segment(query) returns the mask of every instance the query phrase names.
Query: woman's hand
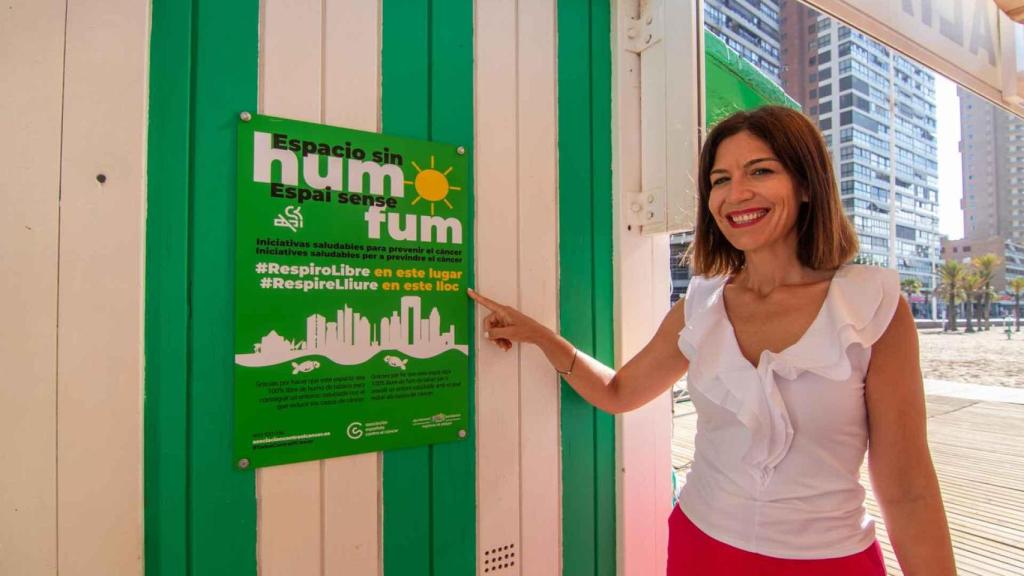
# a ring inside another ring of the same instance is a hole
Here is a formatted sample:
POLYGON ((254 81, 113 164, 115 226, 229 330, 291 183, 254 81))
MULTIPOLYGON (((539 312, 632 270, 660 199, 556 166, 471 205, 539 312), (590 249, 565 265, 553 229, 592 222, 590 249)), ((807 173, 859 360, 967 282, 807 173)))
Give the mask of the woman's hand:
POLYGON ((536 344, 544 337, 550 335, 551 330, 530 317, 509 306, 502 305, 487 298, 471 289, 467 289, 467 293, 471 298, 491 312, 483 321, 485 330, 484 337, 492 341, 503 350, 510 350, 513 342, 523 342, 536 344))
POLYGON ((668 389, 684 375, 689 362, 677 346, 678 335, 685 323, 682 298, 666 316, 653 339, 618 372, 579 350, 570 342, 535 320, 511 307, 499 304, 469 289, 466 294, 491 312, 484 320, 485 337, 507 352, 515 341, 535 344, 545 356, 552 367, 562 374, 568 384, 589 403, 609 413, 619 413, 639 407, 668 389))

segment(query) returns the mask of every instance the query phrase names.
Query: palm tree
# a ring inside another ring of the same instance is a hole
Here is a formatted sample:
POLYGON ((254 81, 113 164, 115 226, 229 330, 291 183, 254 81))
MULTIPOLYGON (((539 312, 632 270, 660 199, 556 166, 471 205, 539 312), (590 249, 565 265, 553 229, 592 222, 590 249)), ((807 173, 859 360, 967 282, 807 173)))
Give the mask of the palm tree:
POLYGON ((1008 281, 1009 292, 1013 294, 1015 301, 1015 323, 1016 331, 1020 332, 1020 324, 1021 312, 1020 301, 1021 293, 1024 292, 1024 277, 1017 277, 1008 281))
POLYGON ((985 306, 985 311, 986 329, 989 329, 988 325, 990 321, 989 317, 991 313, 990 307, 991 303, 995 302, 999 295, 997 291, 991 287, 983 293, 983 295, 990 306, 985 306))
POLYGON ((947 260, 938 267, 940 282, 938 290, 939 294, 945 297, 947 302, 947 324, 945 330, 957 332, 957 302, 964 297, 962 284, 966 269, 960 262, 953 260, 947 260))
POLYGON ((994 254, 990 253, 974 258, 972 261, 973 266, 982 284, 982 315, 985 321, 985 329, 990 329, 990 306, 994 296, 994 292, 991 287, 996 271, 996 267, 1001 263, 1001 259, 994 254))
MULTIPOLYGON (((966 306, 965 310, 966 326, 965 332, 970 333, 975 332, 972 322, 972 317, 978 319, 975 306, 975 303, 980 303, 982 298, 983 280, 976 272, 972 270, 965 274, 962 285, 965 293, 965 302, 966 306)), ((979 318, 979 332, 981 329, 979 318)))
MULTIPOLYGON (((908 305, 910 304, 912 296, 919 293, 924 285, 919 278, 911 277, 901 281, 901 290, 906 293, 908 305)), ((910 309, 913 309, 912 304, 910 309)))

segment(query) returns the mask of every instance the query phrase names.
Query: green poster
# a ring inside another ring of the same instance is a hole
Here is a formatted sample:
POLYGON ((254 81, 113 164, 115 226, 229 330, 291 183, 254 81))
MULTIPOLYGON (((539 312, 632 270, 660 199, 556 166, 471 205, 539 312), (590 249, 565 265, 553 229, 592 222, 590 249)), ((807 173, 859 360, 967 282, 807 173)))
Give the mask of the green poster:
POLYGON ((238 130, 235 369, 235 449, 238 467, 271 465, 464 439, 467 435, 471 306, 464 292, 472 273, 471 195, 467 152, 456 145, 428 142, 271 117, 243 115, 238 130))

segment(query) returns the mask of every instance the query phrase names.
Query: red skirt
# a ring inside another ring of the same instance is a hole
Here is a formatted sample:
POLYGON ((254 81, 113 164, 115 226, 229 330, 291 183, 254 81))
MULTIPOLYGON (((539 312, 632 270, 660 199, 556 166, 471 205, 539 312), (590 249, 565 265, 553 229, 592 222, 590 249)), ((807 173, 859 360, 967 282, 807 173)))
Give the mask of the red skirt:
POLYGON ((777 558, 754 553, 730 546, 707 535, 691 522, 677 505, 670 516, 669 525, 668 576, 827 576, 885 576, 886 572, 880 547, 877 541, 860 553, 837 558, 802 560, 777 558))

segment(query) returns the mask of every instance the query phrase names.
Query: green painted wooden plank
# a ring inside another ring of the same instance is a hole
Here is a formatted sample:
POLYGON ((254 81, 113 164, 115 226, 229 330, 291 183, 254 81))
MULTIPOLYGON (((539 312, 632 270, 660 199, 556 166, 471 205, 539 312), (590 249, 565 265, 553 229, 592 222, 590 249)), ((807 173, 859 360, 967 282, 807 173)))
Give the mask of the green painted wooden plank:
MULTIPOLYGON (((475 574, 476 542, 476 490, 474 424, 475 419, 473 371, 470 371, 467 438, 461 441, 433 446, 432 492, 433 576, 471 576, 475 574)), ((432 3, 430 18, 430 95, 431 139, 465 146, 467 150, 473 150, 473 0, 445 0, 432 3)), ((473 238, 472 218, 462 237, 473 238)), ((468 342, 474 342, 472 319, 469 324, 468 342)), ((466 306, 471 309, 471 302, 467 297, 466 306)), ((472 355, 469 359, 471 367, 474 359, 472 355)), ((472 249, 468 256, 473 261, 472 249)), ((471 162, 469 174, 473 174, 471 162)))
POLYGON ((595 467, 594 471, 595 485, 595 535, 595 575, 616 575, 616 488, 615 445, 615 417, 599 410, 594 410, 595 450, 595 467))
MULTIPOLYGON (((560 293, 573 295, 562 299, 560 314, 563 333, 580 348, 605 363, 614 365, 612 240, 611 105, 611 7, 607 1, 565 0, 559 2, 559 79, 560 293)), ((563 559, 565 574, 593 576, 616 573, 614 417, 593 408, 567 386, 563 386, 562 415, 563 463, 563 559)))
MULTIPOLYGON (((425 139, 430 137, 430 73, 429 0, 412 0, 399 3, 392 0, 383 3, 382 50, 382 131, 391 134, 425 139)), ((431 570, 432 543, 431 518, 432 498, 431 450, 429 446, 384 452, 383 460, 383 566, 385 576, 403 576, 407 574, 429 575, 431 570)))
POLYGON ((429 138, 430 129, 429 60, 430 56, 429 31, 427 25, 429 0, 404 0, 400 2, 390 0, 383 3, 382 28, 382 117, 383 131, 389 134, 417 138, 429 138))
MULTIPOLYGON (((613 222, 611 128, 612 81, 611 76, 611 5, 606 1, 592 3, 590 25, 591 81, 590 85, 591 95, 593 202, 592 208, 594 333, 596 358, 607 365, 614 366, 613 222)), ((615 421, 612 415, 595 410, 594 422, 595 446, 595 575, 610 576, 616 574, 616 514, 615 421)))
POLYGON ((239 472, 232 461, 233 399, 233 311, 236 162, 236 125, 240 111, 257 109, 259 0, 234 0, 230 2, 198 0, 194 23, 192 203, 190 260, 191 266, 191 341, 189 442, 191 457, 190 482, 190 572, 191 576, 256 575, 256 508, 253 470, 239 472))
POLYGON ((192 23, 192 3, 155 0, 152 7, 151 27, 146 239, 144 457, 145 563, 147 576, 175 576, 186 574, 187 557, 187 432, 188 227, 190 166, 189 160, 192 23))
POLYGON ((593 353, 592 297, 590 284, 593 263, 590 233, 590 221, 592 213, 591 144, 588 31, 589 0, 562 0, 558 6, 558 62, 559 206, 560 293, 573 295, 571 299, 563 297, 560 312, 564 335, 583 350, 593 353))
POLYGON ((594 477, 596 469, 595 456, 594 409, 581 399, 567 386, 563 386, 562 393, 561 427, 562 435, 563 521, 562 525, 563 541, 563 575, 568 576, 591 576, 596 573, 595 538, 595 527, 597 523, 595 504, 597 495, 594 477))
MULTIPOLYGON (((595 355, 594 321, 592 217, 593 213, 592 132, 592 110, 590 46, 590 0, 563 0, 558 3, 558 47, 559 231, 560 259, 559 290, 562 295, 559 314, 562 334, 584 352, 595 355)), ((568 576, 596 574, 596 509, 594 409, 563 383, 561 409, 563 496, 563 573, 568 576)))
POLYGON ((594 317, 595 352, 600 360, 611 365, 614 353, 614 338, 613 261, 612 257, 613 235, 611 116, 611 81, 610 8, 606 2, 592 3, 590 44, 591 62, 590 68, 591 114, 591 127, 592 213, 594 317))

